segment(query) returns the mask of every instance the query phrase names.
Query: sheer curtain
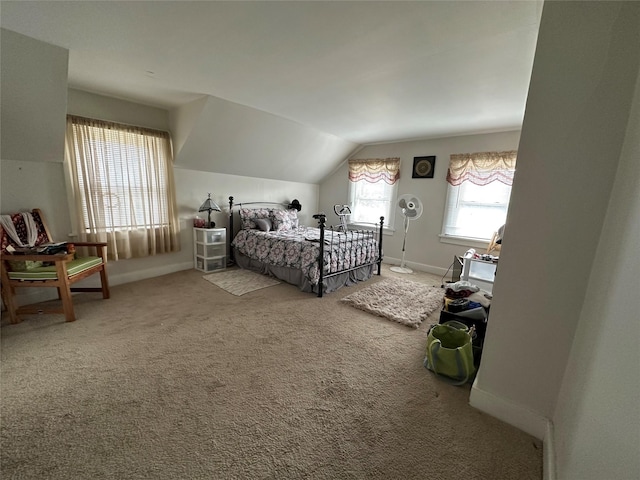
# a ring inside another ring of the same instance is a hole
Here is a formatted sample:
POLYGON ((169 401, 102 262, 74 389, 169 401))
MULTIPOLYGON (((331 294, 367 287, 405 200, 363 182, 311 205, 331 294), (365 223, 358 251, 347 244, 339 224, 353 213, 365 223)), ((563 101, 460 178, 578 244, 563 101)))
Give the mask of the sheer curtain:
POLYGON ((68 115, 65 148, 65 159, 80 240, 107 242, 109 258, 113 260, 148 256, 180 250, 179 237, 179 228, 173 172, 173 157, 169 133, 161 131, 68 115))

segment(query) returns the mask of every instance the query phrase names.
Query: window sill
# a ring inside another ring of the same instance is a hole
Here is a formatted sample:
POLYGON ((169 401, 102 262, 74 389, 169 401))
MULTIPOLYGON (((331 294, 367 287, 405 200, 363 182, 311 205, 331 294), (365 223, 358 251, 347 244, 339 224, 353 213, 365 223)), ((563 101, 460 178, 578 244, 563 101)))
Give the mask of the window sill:
POLYGON ((439 236, 441 244, 442 243, 452 244, 461 246, 479 248, 485 250, 489 247, 490 239, 482 239, 467 237, 460 237, 440 234, 439 236))

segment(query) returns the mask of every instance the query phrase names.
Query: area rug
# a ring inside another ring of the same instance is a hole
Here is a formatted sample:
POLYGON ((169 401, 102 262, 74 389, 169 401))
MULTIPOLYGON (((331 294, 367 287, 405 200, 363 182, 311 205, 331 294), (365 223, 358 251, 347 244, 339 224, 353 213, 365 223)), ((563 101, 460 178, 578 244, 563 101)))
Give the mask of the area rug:
POLYGON ((393 321, 415 328, 419 326, 431 313, 442 305, 444 294, 443 289, 404 279, 390 278, 367 287, 342 299, 342 301, 356 308, 393 321))
POLYGON ((271 277, 248 270, 240 269, 232 269, 206 275, 202 278, 236 296, 240 296, 253 291, 280 284, 281 282, 271 277))

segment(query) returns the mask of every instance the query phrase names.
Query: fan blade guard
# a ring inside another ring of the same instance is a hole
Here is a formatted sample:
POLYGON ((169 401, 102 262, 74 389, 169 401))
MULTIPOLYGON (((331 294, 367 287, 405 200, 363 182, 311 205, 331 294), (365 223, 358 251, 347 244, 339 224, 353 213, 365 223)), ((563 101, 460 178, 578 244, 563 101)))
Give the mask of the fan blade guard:
POLYGON ((404 194, 399 198, 398 202, 398 206, 401 210, 402 214, 408 219, 414 220, 418 218, 422 215, 423 211, 423 205, 420 199, 410 194, 404 194))

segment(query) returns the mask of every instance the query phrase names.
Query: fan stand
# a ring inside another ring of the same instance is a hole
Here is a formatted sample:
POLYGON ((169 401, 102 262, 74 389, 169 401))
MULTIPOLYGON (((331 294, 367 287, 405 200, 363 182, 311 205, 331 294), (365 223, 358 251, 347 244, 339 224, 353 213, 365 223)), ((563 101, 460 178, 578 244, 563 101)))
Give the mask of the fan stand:
POLYGON ((397 273, 408 274, 413 273, 413 270, 405 266, 405 251, 406 241, 409 223, 409 219, 405 215, 405 222, 404 237, 402 251, 402 258, 400 266, 394 266, 390 267, 390 270, 397 273))

